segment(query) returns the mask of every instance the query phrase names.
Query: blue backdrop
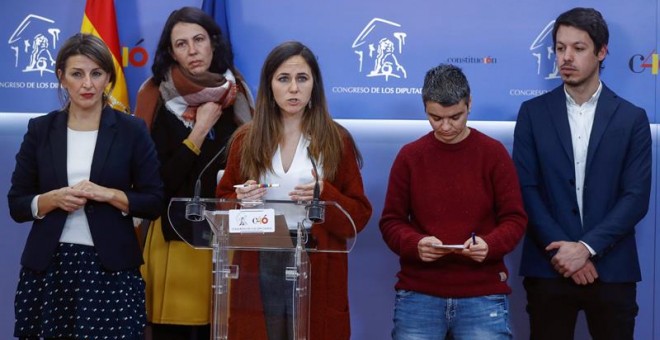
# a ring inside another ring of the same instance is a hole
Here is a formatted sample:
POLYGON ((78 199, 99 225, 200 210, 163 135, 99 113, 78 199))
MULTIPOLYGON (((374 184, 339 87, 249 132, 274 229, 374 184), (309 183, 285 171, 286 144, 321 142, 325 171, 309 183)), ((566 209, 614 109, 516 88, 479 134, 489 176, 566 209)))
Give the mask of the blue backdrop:
MULTIPOLYGON (((286 40, 301 40, 317 54, 322 70, 331 112, 353 133, 365 157, 363 173, 367 193, 374 206, 374 215, 350 256, 350 290, 353 339, 389 339, 397 259, 383 244, 377 225, 381 210, 391 162, 401 146, 430 130, 424 115, 420 92, 424 71, 442 62, 456 64, 464 69, 473 90, 473 106, 469 124, 502 141, 510 151, 514 121, 521 102, 545 92, 560 84, 554 65, 551 34, 552 20, 560 13, 572 7, 598 5, 609 25, 611 39, 602 79, 619 94, 647 110, 654 138, 654 189, 649 213, 637 229, 643 276, 638 288, 639 315, 636 332, 636 339, 660 339, 660 328, 654 328, 660 314, 660 296, 654 293, 660 281, 654 274, 660 270, 655 254, 660 248, 660 236, 654 231, 657 224, 657 146, 658 68, 657 53, 660 11, 659 0, 631 0, 624 2, 513 0, 491 1, 480 0, 456 2, 411 0, 407 2, 370 0, 356 1, 340 0, 332 1, 284 0, 217 1, 215 9, 224 10, 237 65, 255 93, 261 65, 267 53, 277 44, 286 40)), ((60 107, 52 62, 62 41, 80 29, 85 0, 34 0, 29 2, 14 2, 0 13, 0 46, 5 52, 0 54, 0 142, 0 194, 0 207, 7 207, 6 196, 14 160, 29 118, 60 107)), ((149 75, 152 55, 165 20, 172 10, 184 5, 201 6, 201 0, 115 1, 124 66, 132 107, 139 86, 149 75)), ((30 224, 16 224, 10 219, 6 208, 0 208, 0 247, 2 251, 0 262, 5 273, 0 278, 0 338, 9 338, 13 327, 13 297, 18 275, 20 255, 30 224)), ((519 254, 517 250, 506 258, 512 273, 510 283, 513 287, 511 315, 516 338, 525 339, 528 335, 524 292, 517 271, 519 254)), ((581 322, 577 338, 585 338, 587 333, 581 322)))

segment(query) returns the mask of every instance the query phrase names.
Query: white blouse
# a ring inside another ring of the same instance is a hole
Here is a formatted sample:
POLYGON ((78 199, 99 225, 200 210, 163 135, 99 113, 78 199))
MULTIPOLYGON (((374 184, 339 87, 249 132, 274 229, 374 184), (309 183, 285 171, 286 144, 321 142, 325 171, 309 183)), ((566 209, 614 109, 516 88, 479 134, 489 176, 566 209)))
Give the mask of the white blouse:
MULTIPOLYGON (((311 142, 305 137, 301 135, 296 149, 292 163, 289 169, 285 172, 283 167, 281 150, 279 144, 272 160, 273 171, 265 173, 260 179, 260 183, 279 184, 279 187, 272 188, 268 188, 263 200, 291 200, 289 193, 293 191, 295 186, 302 184, 307 184, 314 181, 312 164, 307 149, 311 142)), ((291 231, 297 229, 297 223, 303 221, 306 217, 306 212, 303 205, 276 204, 273 208, 276 208, 276 213, 284 213, 288 227, 291 231)), ((321 160, 316 160, 317 171, 319 172, 319 182, 323 177, 321 160)), ((310 227, 311 224, 305 223, 306 227, 310 227)))
MULTIPOLYGON (((67 128, 67 171, 68 185, 72 186, 90 177, 92 161, 98 134, 98 130, 92 131, 78 131, 67 128)), ((60 237, 59 241, 65 243, 72 243, 92 246, 94 245, 84 207, 68 214, 63 231, 60 237)))

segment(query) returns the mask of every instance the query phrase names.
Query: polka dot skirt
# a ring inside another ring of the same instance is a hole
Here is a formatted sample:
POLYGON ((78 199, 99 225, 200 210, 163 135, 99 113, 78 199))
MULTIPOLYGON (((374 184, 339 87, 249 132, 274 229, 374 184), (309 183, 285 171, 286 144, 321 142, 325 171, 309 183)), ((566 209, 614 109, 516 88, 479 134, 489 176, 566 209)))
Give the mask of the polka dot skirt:
POLYGON ((45 272, 35 272, 26 268, 22 269, 15 299, 15 314, 16 318, 14 336, 27 337, 33 336, 80 339, 142 339, 143 330, 145 325, 145 287, 138 269, 116 272, 109 272, 104 270, 93 247, 75 244, 61 243, 53 257, 51 264, 45 272))

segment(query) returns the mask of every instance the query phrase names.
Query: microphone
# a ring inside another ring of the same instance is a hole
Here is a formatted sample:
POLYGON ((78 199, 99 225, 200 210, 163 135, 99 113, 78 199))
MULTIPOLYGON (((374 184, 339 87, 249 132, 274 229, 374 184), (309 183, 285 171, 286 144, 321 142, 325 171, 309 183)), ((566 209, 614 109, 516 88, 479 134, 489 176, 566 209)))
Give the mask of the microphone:
POLYGON ((185 210, 185 218, 190 221, 197 222, 204 220, 205 204, 200 201, 201 182, 201 178, 204 173, 209 166, 214 162, 221 153, 225 151, 226 145, 219 150, 216 154, 205 166, 201 171, 196 180, 194 190, 194 194, 192 200, 186 203, 185 210))
POLYGON ((312 155, 309 147, 307 147, 308 156, 312 165, 315 175, 315 184, 313 194, 313 198, 309 205, 306 207, 307 213, 307 218, 311 221, 315 223, 323 223, 325 218, 325 206, 320 203, 320 195, 319 172, 318 174, 316 163, 312 155))

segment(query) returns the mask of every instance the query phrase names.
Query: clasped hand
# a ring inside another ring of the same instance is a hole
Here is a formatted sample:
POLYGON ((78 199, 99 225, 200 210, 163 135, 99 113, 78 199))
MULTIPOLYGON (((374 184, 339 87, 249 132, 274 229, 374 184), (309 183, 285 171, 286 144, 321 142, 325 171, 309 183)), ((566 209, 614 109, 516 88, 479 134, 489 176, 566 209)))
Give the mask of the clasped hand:
POLYGON ((84 180, 72 186, 60 188, 54 192, 54 196, 57 207, 68 212, 72 212, 84 207, 88 200, 91 200, 101 202, 106 202, 112 198, 112 192, 106 188, 98 185, 88 180, 84 180))
POLYGON ((586 246, 579 242, 557 241, 551 243, 546 247, 546 251, 557 250, 557 253, 552 257, 551 262, 554 268, 558 273, 567 278, 571 278, 576 284, 583 285, 593 283, 598 277, 597 271, 593 263, 589 260, 590 254, 586 246))

